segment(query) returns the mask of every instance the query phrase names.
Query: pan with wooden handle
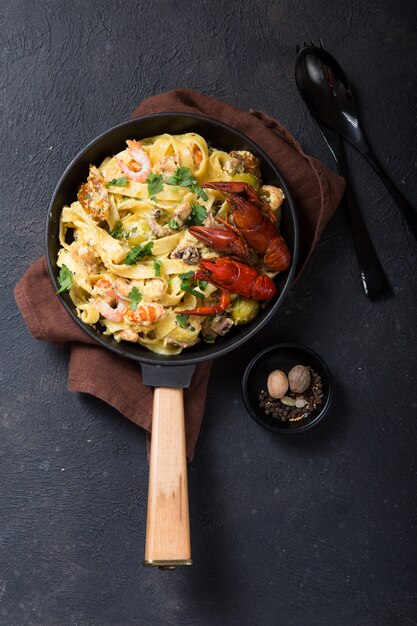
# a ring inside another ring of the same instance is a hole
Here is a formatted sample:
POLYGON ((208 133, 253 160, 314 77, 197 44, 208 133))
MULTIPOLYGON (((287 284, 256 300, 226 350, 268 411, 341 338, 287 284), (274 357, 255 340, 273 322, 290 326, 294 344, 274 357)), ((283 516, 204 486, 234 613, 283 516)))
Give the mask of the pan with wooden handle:
POLYGON ((191 556, 184 418, 183 389, 189 386, 197 363, 220 357, 244 344, 273 317, 282 303, 291 284, 296 268, 299 236, 295 206, 287 185, 265 152, 248 137, 228 125, 207 117, 189 113, 162 113, 140 117, 112 128, 95 139, 79 152, 67 168, 58 183, 49 206, 46 231, 46 254, 50 275, 57 290, 59 235, 59 224, 62 208, 75 200, 79 186, 87 178, 90 163, 99 165, 107 155, 116 154, 124 148, 127 139, 139 139, 165 133, 180 134, 191 132, 198 133, 217 147, 226 151, 248 150, 260 159, 263 183, 281 187, 285 193, 280 230, 290 250, 292 259, 290 269, 276 276, 277 294, 259 314, 257 318, 245 326, 235 326, 225 337, 221 337, 213 344, 198 344, 177 355, 168 356, 156 354, 137 344, 115 341, 113 337, 104 335, 99 328, 85 325, 79 318, 67 292, 57 295, 75 322, 100 345, 122 356, 141 363, 144 384, 154 387, 146 542, 144 564, 171 570, 178 565, 191 565, 191 556))

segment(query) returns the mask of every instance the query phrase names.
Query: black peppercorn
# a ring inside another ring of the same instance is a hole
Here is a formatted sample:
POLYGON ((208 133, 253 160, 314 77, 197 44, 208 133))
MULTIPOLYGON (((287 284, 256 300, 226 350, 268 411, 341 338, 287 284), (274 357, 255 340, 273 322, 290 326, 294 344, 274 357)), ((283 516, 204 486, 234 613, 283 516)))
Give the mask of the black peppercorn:
POLYGON ((274 398, 269 395, 268 391, 262 389, 258 396, 260 408, 264 410, 265 414, 284 423, 288 421, 297 421, 306 418, 313 411, 323 403, 323 384, 320 375, 310 367, 308 367, 310 374, 310 383, 307 389, 301 394, 297 394, 288 389, 287 396, 296 402, 302 399, 306 404, 300 407, 286 405, 278 398, 274 398))

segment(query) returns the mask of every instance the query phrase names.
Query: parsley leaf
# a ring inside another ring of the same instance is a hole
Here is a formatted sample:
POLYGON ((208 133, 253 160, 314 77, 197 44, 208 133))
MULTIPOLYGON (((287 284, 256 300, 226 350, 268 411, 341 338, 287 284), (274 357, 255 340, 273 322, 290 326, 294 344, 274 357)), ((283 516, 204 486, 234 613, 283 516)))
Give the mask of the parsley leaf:
POLYGON ((109 230, 109 235, 112 237, 116 239, 120 239, 124 238, 125 234, 123 230, 122 229, 122 222, 123 221, 119 220, 115 223, 115 225, 114 229, 109 230))
POLYGON ((204 291, 206 288, 208 284, 208 281, 206 280, 200 280, 202 281, 198 281, 198 285, 200 289, 204 291))
POLYGON ((178 230, 179 226, 178 221, 173 218, 171 218, 168 223, 169 227, 173 230, 178 230))
POLYGON ((192 277, 193 273, 192 271, 184 274, 180 274, 179 276, 182 280, 180 287, 180 289, 195 296, 197 298, 204 298, 205 296, 204 294, 194 288, 195 284, 195 280, 192 277))
POLYGON ((180 314, 175 316, 178 323, 180 326, 181 327, 185 329, 187 326, 187 324, 189 316, 188 314, 180 314))
POLYGON ((153 241, 149 241, 147 244, 143 245, 139 244, 130 250, 130 251, 124 260, 123 263, 127 265, 132 265, 138 261, 146 256, 152 256, 152 250, 154 243, 153 241))
POLYGON ((159 260, 155 260, 153 266, 156 278, 161 276, 161 268, 162 262, 159 260))
POLYGON ((207 217, 207 209, 203 206, 193 202, 192 205, 192 211, 190 215, 187 220, 187 224, 192 224, 200 226, 204 224, 204 222, 207 217))
POLYGON ((146 179, 149 197, 151 197, 163 190, 163 178, 161 174, 156 175, 151 172, 146 179))
POLYGON ((192 176, 189 168, 184 166, 180 166, 176 171, 174 176, 167 178, 166 183, 172 185, 183 187, 190 187, 191 191, 197 195, 200 198, 206 201, 208 197, 205 191, 197 184, 197 180, 192 176))
POLYGON ((58 281, 61 288, 56 292, 58 294, 69 290, 72 286, 72 278, 73 274, 64 263, 61 267, 60 272, 58 277, 58 281))
POLYGON ((208 197, 206 193, 202 187, 197 185, 194 185, 192 189, 193 192, 200 198, 204 201, 208 201, 208 197))
POLYGON ((193 277, 194 273, 193 271, 191 271, 177 275, 182 279, 188 279, 192 277, 193 277))
POLYGON ((125 177, 119 177, 121 178, 113 179, 105 184, 107 185, 105 186, 125 186, 127 182, 127 178, 125 177))
POLYGON ((130 305, 130 309, 136 311, 137 309, 138 304, 141 302, 142 298, 142 294, 141 294, 136 286, 134 286, 128 295, 131 304, 130 305))
POLYGON ((190 187, 197 184, 197 180, 192 176, 188 167, 182 166, 176 169, 175 175, 170 177, 166 180, 167 184, 172 185, 183 187, 190 187))

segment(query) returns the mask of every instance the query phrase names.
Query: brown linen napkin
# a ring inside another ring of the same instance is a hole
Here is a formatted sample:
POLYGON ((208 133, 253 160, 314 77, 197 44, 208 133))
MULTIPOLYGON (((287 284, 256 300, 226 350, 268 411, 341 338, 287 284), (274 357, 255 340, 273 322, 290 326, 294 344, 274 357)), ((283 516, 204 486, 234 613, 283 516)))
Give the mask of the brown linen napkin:
MULTIPOLYGON (((151 429, 151 412, 152 390, 143 385, 140 366, 134 362, 123 358, 98 345, 72 320, 56 296, 47 270, 45 257, 34 262, 21 279, 14 290, 16 301, 32 335, 37 339, 45 339, 58 344, 71 343, 71 348, 68 381, 70 391, 88 393, 102 399, 149 433, 151 429)), ((344 189, 344 181, 311 156, 305 154, 300 145, 288 131, 272 118, 261 112, 245 112, 231 105, 191 90, 179 89, 148 98, 136 110, 132 117, 153 113, 172 112, 192 112, 218 119, 236 128, 251 138, 264 149, 286 179, 297 206, 300 224, 300 253, 297 276, 301 273, 324 227, 338 205, 344 189)), ((200 430, 212 361, 197 365, 189 391, 185 390, 187 457, 192 459, 200 430)))

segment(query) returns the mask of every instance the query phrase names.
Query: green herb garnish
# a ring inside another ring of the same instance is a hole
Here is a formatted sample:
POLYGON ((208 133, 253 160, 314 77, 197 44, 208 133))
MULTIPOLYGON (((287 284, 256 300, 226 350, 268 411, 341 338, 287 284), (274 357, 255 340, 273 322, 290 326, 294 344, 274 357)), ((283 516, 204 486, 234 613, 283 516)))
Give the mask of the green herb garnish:
POLYGON ((128 295, 128 297, 130 301, 130 309, 136 311, 137 309, 138 304, 141 302, 142 298, 142 294, 141 294, 136 286, 134 286, 128 295))
POLYGON ((184 166, 180 166, 176 171, 174 176, 167 178, 166 182, 167 184, 182 187, 189 187, 193 193, 194 193, 200 198, 204 200, 208 200, 208 196, 202 188, 202 187, 197 184, 197 180, 192 176, 189 168, 184 166))
POLYGON ((171 218, 168 223, 169 227, 173 230, 178 230, 179 226, 178 221, 173 218, 171 218))
POLYGON ((196 290, 195 287, 197 283, 196 279, 194 277, 194 272, 192 271, 186 272, 188 273, 179 274, 179 278, 181 278, 181 282, 180 289, 184 291, 193 295, 198 298, 203 298, 206 296, 199 291, 196 290))
POLYGON ((188 314, 180 314, 175 316, 178 323, 180 326, 181 327, 185 329, 187 326, 187 324, 189 316, 188 314))
POLYGON ((208 197, 206 193, 202 187, 197 185, 194 185, 192 189, 193 193, 195 193, 196 194, 198 198, 200 198, 204 201, 208 201, 208 197))
POLYGON ((153 266, 156 278, 161 276, 161 268, 162 262, 159 260, 155 260, 153 266))
POLYGON ((190 215, 187 219, 187 224, 191 224, 200 226, 204 224, 205 219, 207 218, 207 209, 203 206, 197 203, 192 202, 192 210, 190 215))
POLYGON ((69 290, 72 286, 72 278, 73 274, 65 264, 63 264, 60 269, 60 274, 59 272, 58 280, 60 288, 56 293, 58 294, 69 290))
POLYGON ((208 334, 203 337, 204 342, 210 344, 215 342, 216 337, 212 335, 208 334))
POLYGON ((167 184, 172 185, 183 187, 190 187, 197 184, 197 180, 192 176, 189 167, 182 166, 176 169, 175 175, 170 177, 166 180, 167 184))
POLYGON ((113 179, 105 184, 107 185, 105 186, 125 186, 127 182, 127 178, 125 177, 121 177, 119 178, 113 179))
POLYGON ((149 197, 155 196, 155 195, 163 190, 163 178, 161 174, 155 175, 154 173, 150 173, 146 179, 149 197))
POLYGON ((125 237, 125 233, 122 229, 122 222, 123 221, 119 220, 115 223, 114 229, 109 230, 109 235, 114 238, 117 239, 121 239, 125 237))
POLYGON ((123 263, 127 265, 131 265, 135 263, 139 260, 147 256, 152 256, 152 249, 155 242, 151 241, 142 246, 139 244, 130 250, 130 251, 124 260, 123 263))
POLYGON ((205 298, 205 295, 202 293, 194 289, 191 292, 189 292, 197 298, 201 299, 205 298))
POLYGON ((198 285, 201 290, 204 291, 206 288, 208 284, 208 281, 206 280, 200 280, 202 281, 198 281, 198 285))

